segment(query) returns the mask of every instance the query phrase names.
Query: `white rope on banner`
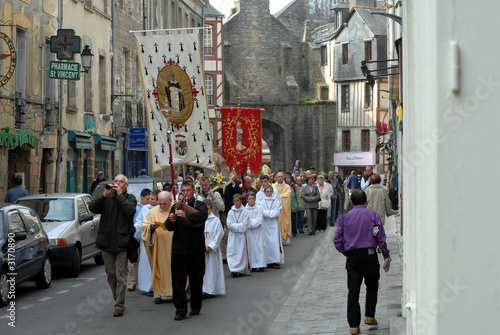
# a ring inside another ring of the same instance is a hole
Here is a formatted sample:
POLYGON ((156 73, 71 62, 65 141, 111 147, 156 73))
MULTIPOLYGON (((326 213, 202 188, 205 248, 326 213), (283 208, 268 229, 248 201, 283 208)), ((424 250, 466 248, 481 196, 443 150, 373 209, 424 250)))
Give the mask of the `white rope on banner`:
POLYGON ((147 30, 133 31, 129 31, 129 32, 134 34, 141 33, 149 33, 168 32, 172 32, 182 33, 186 31, 189 33, 193 30, 195 30, 212 29, 211 25, 210 27, 206 26, 207 27, 199 27, 181 28, 177 28, 161 29, 147 30))

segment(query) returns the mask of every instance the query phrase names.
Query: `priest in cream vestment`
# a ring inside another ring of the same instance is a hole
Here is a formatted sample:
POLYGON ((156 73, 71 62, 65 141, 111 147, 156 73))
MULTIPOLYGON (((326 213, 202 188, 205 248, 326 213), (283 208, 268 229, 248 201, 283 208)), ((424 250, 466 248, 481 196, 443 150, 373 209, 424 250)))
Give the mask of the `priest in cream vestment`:
POLYGON ((171 264, 171 257, 173 233, 164 229, 164 223, 167 219, 172 205, 172 196, 170 192, 163 191, 158 194, 158 205, 150 210, 146 218, 142 223, 143 227, 142 236, 152 271, 151 283, 155 294, 155 303, 162 303, 164 297, 171 297, 173 294, 172 287, 171 264))
POLYGON ((281 213, 279 217, 280 228, 282 241, 286 244, 290 244, 290 237, 292 236, 291 227, 292 227, 291 220, 291 189, 289 185, 284 182, 284 176, 283 172, 279 172, 276 174, 277 182, 272 186, 279 192, 282 204, 282 209, 281 213))

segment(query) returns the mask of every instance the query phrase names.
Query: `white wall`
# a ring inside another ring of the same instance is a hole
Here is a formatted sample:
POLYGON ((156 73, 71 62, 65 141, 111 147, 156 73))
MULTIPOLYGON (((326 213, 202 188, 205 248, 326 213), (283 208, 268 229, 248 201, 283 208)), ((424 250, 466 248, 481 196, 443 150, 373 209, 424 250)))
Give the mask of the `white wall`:
POLYGON ((403 149, 404 189, 404 291, 407 302, 414 304, 413 312, 407 314, 407 334, 498 334, 498 326, 495 322, 500 314, 500 250, 499 246, 500 226, 498 215, 498 184, 497 171, 500 161, 495 139, 498 133, 500 97, 500 72, 497 64, 500 47, 497 36, 500 24, 498 18, 500 3, 496 0, 484 0, 479 6, 465 0, 409 0, 403 2, 404 14, 404 144, 403 149), (459 62, 454 65, 450 45, 453 41, 457 41, 460 52, 459 62), (452 75, 456 69, 460 70, 459 83, 452 81, 452 75), (456 92, 451 91, 454 86, 460 89, 456 92))

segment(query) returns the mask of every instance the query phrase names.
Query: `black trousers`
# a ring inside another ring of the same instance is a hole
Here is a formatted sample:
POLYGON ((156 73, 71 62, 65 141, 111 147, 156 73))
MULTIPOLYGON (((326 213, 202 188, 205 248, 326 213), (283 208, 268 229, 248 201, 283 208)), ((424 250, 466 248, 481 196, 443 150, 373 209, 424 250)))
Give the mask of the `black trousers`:
POLYGON ((187 314, 187 300, 185 291, 187 276, 189 276, 190 296, 190 302, 191 310, 196 311, 200 311, 202 306, 202 294, 203 278, 205 271, 205 258, 204 253, 197 253, 193 254, 172 254, 171 259, 172 284, 173 288, 173 302, 177 313, 185 315, 187 314))
POLYGON ((317 213, 316 230, 326 230, 327 224, 327 211, 329 210, 323 209, 319 209, 318 208, 317 213))
POLYGON ((292 225, 292 234, 295 235, 297 234, 297 228, 298 212, 293 212, 291 213, 292 225))
POLYGON ((380 272, 380 265, 378 261, 377 253, 369 254, 367 249, 361 249, 348 252, 346 264, 347 274, 348 296, 347 317, 350 327, 359 327, 361 320, 361 312, 359 302, 360 289, 363 279, 366 286, 366 293, 365 316, 370 317, 374 317, 377 303, 380 272))
POLYGON ((398 210, 398 191, 394 189, 391 188, 389 191, 389 197, 391 201, 391 206, 393 210, 398 210))

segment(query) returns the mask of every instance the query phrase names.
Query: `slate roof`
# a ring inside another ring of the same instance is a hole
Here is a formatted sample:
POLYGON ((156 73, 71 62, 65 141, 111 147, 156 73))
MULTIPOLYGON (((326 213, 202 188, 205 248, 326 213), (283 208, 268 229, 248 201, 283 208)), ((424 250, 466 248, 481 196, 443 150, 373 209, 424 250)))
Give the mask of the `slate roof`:
POLYGON ((209 3, 208 3, 205 9, 204 17, 225 17, 225 15, 221 13, 209 3))
POLYGON ((380 15, 372 15, 371 12, 378 12, 385 13, 386 11, 385 9, 379 8, 359 6, 353 6, 347 17, 344 22, 334 34, 333 38, 336 38, 346 28, 345 23, 349 21, 354 13, 357 12, 368 27, 374 34, 375 36, 380 35, 387 35, 387 17, 380 15))
POLYGON ((385 13, 386 11, 385 9, 381 10, 380 8, 374 8, 368 7, 354 6, 354 8, 359 14, 362 19, 367 25, 370 29, 375 35, 387 35, 387 17, 380 15, 372 15, 371 12, 381 12, 385 13))
POLYGON ((278 19, 289 11, 290 8, 300 1, 301 0, 297 0, 290 2, 290 3, 278 12, 273 15, 274 17, 278 19))

